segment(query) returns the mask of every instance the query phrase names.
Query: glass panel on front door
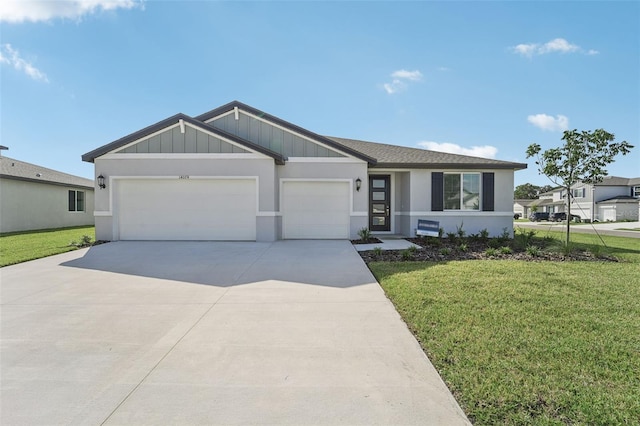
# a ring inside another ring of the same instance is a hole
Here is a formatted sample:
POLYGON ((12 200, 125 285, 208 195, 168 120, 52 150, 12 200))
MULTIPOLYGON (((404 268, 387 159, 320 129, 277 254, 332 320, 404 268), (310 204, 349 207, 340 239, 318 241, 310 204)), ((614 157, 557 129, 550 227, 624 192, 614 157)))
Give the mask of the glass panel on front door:
POLYGON ((390 176, 387 175, 381 176, 369 176, 369 192, 370 196, 369 203, 369 229, 372 231, 390 231, 390 176))

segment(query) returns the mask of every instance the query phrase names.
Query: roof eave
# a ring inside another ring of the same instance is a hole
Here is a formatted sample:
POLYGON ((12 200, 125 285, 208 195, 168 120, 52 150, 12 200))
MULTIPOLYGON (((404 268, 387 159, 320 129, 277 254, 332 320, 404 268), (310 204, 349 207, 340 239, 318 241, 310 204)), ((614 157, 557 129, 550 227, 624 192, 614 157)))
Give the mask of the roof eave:
POLYGON ((252 150, 256 151, 273 158, 278 165, 285 165, 285 158, 281 155, 258 145, 229 133, 223 131, 184 114, 179 113, 119 139, 87 153, 81 156, 83 161, 93 163, 95 159, 105 154, 137 140, 145 137, 175 124, 182 120, 201 130, 207 131, 219 136, 230 140, 252 150))
POLYGON ((378 162, 373 168, 425 169, 496 169, 519 170, 526 169, 528 165, 521 163, 503 163, 505 164, 498 163, 494 164, 490 163, 471 163, 467 164, 461 163, 408 163, 378 162))

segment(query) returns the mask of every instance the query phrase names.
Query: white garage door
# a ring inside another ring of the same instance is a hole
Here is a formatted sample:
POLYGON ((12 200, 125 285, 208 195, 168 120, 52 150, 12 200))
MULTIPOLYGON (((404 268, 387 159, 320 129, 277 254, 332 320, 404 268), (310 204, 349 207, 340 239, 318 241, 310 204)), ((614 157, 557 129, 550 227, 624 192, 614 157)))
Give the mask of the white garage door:
POLYGON ((133 179, 119 181, 117 200, 117 218, 121 240, 256 240, 256 181, 251 179, 133 179))
POLYGON ((300 181, 285 181, 283 185, 282 203, 283 239, 340 239, 349 238, 350 230, 350 187, 348 182, 300 181))

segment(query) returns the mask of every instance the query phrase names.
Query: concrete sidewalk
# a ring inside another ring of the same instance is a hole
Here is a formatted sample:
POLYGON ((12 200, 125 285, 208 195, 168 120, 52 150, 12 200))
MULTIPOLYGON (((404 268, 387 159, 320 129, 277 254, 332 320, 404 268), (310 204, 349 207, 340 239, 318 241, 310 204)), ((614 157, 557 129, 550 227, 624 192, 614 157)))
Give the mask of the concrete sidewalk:
POLYGON ((0 424, 9 424, 303 424, 352 425, 387 424, 442 425, 469 424, 466 417, 349 241, 279 241, 275 243, 152 242, 115 242, 1 269, 1 365, 0 424))

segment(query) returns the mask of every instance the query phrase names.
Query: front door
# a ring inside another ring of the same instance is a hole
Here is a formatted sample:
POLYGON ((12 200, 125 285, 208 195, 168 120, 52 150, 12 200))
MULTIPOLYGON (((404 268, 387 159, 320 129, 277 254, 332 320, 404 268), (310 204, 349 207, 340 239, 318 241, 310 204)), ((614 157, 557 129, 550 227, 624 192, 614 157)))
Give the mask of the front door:
POLYGON ((369 178, 369 229, 372 231, 390 231, 390 176, 386 175, 371 175, 369 178))

